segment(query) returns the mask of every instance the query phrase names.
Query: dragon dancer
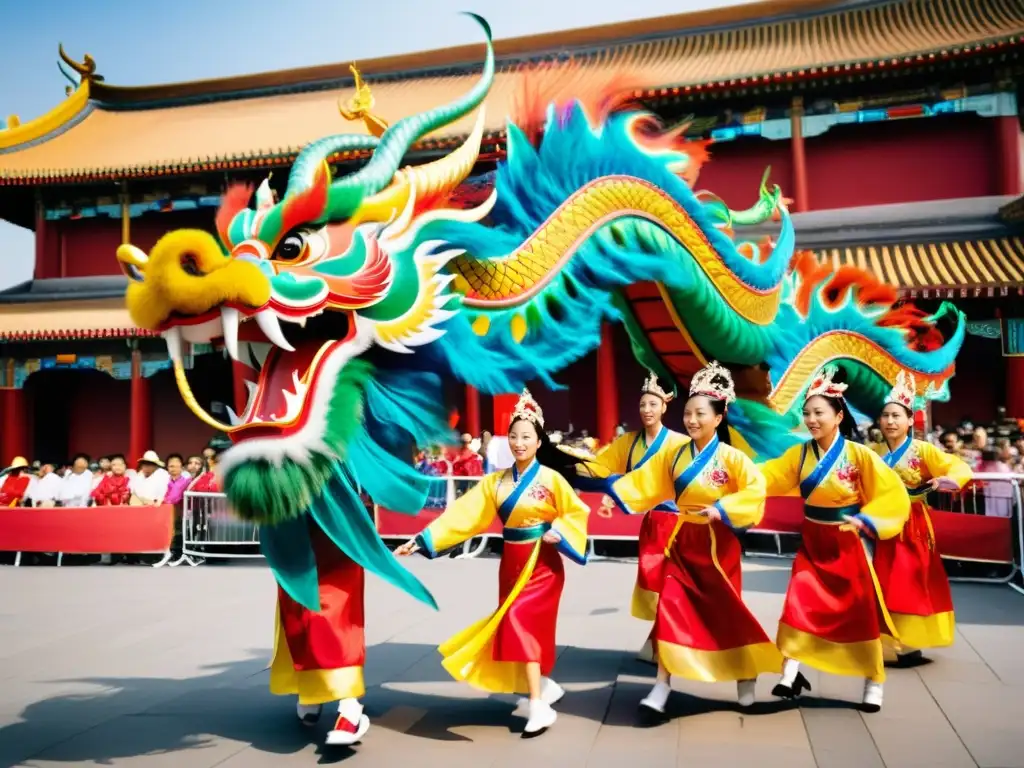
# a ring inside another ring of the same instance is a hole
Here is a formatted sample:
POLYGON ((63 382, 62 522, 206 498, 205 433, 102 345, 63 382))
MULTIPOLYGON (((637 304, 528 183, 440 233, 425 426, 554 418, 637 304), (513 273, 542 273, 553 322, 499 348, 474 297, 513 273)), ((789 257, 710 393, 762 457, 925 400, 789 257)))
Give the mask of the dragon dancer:
POLYGON ((754 704, 756 679, 761 673, 779 672, 782 662, 779 652, 741 598, 741 546, 733 531, 757 524, 763 516, 766 498, 764 479, 750 458, 731 445, 726 409, 735 398, 734 385, 728 370, 713 362, 693 376, 683 415, 688 437, 672 434, 651 460, 613 483, 611 490, 616 501, 626 512, 640 512, 672 498, 679 507, 666 547, 665 572, 652 637, 658 665, 657 682, 640 707, 663 715, 671 689, 671 675, 707 682, 736 681, 739 704, 746 707, 754 704))
POLYGON ((454 636, 439 647, 445 669, 456 679, 492 693, 527 693, 528 718, 523 737, 537 736, 557 721, 554 706, 565 692, 550 676, 556 659, 556 628, 559 604, 565 578, 562 555, 581 565, 586 563, 587 518, 590 509, 574 492, 559 470, 567 465, 566 456, 551 444, 545 433, 543 411, 526 390, 510 416, 509 443, 516 463, 511 469, 490 474, 452 504, 417 537, 398 548, 395 554, 408 555, 418 551, 429 559, 483 532, 497 516, 503 524, 503 546, 499 575, 499 607, 495 612, 454 636))
POLYGON ((827 365, 817 373, 807 390, 804 402, 804 421, 813 439, 762 465, 770 495, 785 496, 798 489, 804 501, 804 522, 776 640, 785 660, 782 679, 772 692, 777 696, 792 699, 811 686, 798 669, 801 662, 827 673, 865 678, 861 710, 876 713, 882 707, 884 674, 882 632, 897 636, 862 537, 886 540, 899 534, 910 512, 910 499, 900 479, 875 452, 853 441, 854 420, 846 400, 847 387, 837 366, 827 365))
POLYGON ((911 514, 899 536, 877 542, 873 561, 883 596, 898 636, 898 661, 908 662, 921 655, 922 649, 950 646, 953 642, 955 631, 953 604, 948 578, 936 545, 926 495, 935 490, 961 490, 972 478, 971 468, 957 456, 943 452, 931 444, 913 438, 913 413, 917 399, 913 375, 901 371, 881 413, 880 424, 885 440, 883 460, 902 480, 911 498, 911 514))
MULTIPOLYGON (((577 467, 587 475, 569 476, 570 481, 574 486, 583 490, 605 491, 614 480, 627 473, 641 468, 668 445, 681 437, 663 425, 663 420, 669 404, 675 396, 661 387, 655 374, 651 372, 643 384, 639 405, 639 412, 642 430, 625 433, 601 450, 595 458, 587 460, 577 467)), ((666 546, 676 524, 678 508, 672 501, 662 503, 645 513, 640 529, 638 543, 638 570, 631 603, 631 612, 634 617, 647 621, 655 621, 657 601, 664 578, 666 546)), ((639 654, 641 660, 654 662, 652 639, 648 638, 639 654)))
MULTIPOLYGON (((260 540, 279 587, 308 613, 279 610, 285 640, 314 615, 333 610, 335 575, 344 582, 354 616, 358 586, 348 560, 433 607, 430 593, 387 550, 360 500, 361 491, 387 509, 416 514, 431 486, 409 463, 415 448, 451 440, 444 382, 459 381, 489 395, 520 391, 531 380, 555 388, 558 374, 599 347, 604 323, 623 325, 639 362, 668 382, 676 378, 661 357, 660 341, 705 359, 725 358, 746 383, 728 409, 736 445, 753 455, 778 456, 795 442, 808 373, 835 359, 857 374, 856 408, 875 412, 903 368, 934 398, 946 397, 966 328, 964 316, 948 303, 929 316, 900 301, 897 292, 868 273, 795 251, 795 232, 779 188, 763 182, 753 207, 738 211, 693 190, 708 149, 636 102, 633 85, 558 65, 509 74, 521 86, 508 120, 495 121, 484 103, 497 77, 490 28, 482 17, 471 16, 486 40, 481 67, 464 92, 416 113, 385 118, 373 114, 372 73, 354 83, 341 116, 362 121, 331 135, 310 137, 289 168, 253 189, 252 165, 233 174, 209 231, 183 228, 166 234, 147 252, 125 242, 116 255, 128 282, 124 301, 134 324, 165 339, 180 395, 195 416, 233 442, 221 461, 221 486, 235 514, 260 526, 260 540), (199 401, 189 383, 190 345, 222 346, 246 381, 250 395, 241 412, 218 420, 199 401), (667 312, 678 330, 652 334, 637 320, 636 294, 667 312), (495 169, 481 172, 481 143, 491 131, 504 131, 508 152, 495 169), (425 136, 459 137, 457 146, 417 165, 412 155, 425 136), (743 228, 777 219, 779 233, 769 240, 743 237, 743 228), (489 190, 482 202, 466 188, 489 190)), ((299 641, 287 643, 294 672, 343 670, 348 683, 310 697, 296 680, 303 707, 326 703, 327 695, 356 699, 359 656, 308 658, 299 641)), ((584 546, 567 523, 563 541, 584 546)))

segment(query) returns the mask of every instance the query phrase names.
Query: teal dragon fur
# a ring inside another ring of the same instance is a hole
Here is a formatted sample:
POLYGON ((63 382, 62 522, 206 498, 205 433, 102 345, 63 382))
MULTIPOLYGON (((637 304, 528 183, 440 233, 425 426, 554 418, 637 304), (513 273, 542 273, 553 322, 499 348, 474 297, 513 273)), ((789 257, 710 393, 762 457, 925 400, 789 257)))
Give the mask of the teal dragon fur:
MULTIPOLYGON (((674 386, 681 386, 632 311, 626 290, 638 284, 656 284, 691 353, 738 370, 763 371, 766 391, 741 392, 729 416, 738 437, 759 457, 775 456, 799 438, 799 402, 815 365, 837 361, 852 376, 855 405, 867 413, 879 406, 898 369, 909 369, 934 397, 943 397, 964 332, 963 316, 947 305, 932 318, 897 307, 895 293, 870 278, 812 264, 796 252, 793 225, 779 190, 762 183, 758 203, 746 211, 731 211, 715 197, 697 195, 678 171, 694 161, 684 140, 659 141, 650 116, 626 104, 606 111, 570 95, 548 105, 537 137, 513 120, 507 125, 507 155, 498 167, 488 202, 473 208, 456 208, 447 201, 476 163, 483 127, 480 110, 494 78, 495 64, 487 23, 475 16, 488 38, 481 76, 467 93, 442 107, 398 120, 379 137, 344 133, 311 142, 296 160, 280 202, 262 185, 250 209, 251 189, 229 189, 216 221, 220 240, 190 229, 167 234, 148 255, 123 245, 117 255, 132 279, 126 301, 136 323, 167 336, 172 357, 205 326, 244 362, 253 361, 253 394, 244 412, 222 427, 235 444, 223 457, 223 488, 236 514, 262 524, 261 543, 278 582, 295 600, 313 610, 320 608, 308 526, 315 525, 355 562, 429 605, 431 594, 393 558, 379 537, 359 495, 395 511, 417 513, 431 483, 410 466, 416 448, 451 440, 444 380, 456 379, 487 393, 515 392, 538 381, 557 389, 559 372, 599 347, 603 322, 623 323, 637 359, 674 386), (421 136, 476 112, 477 125, 459 150, 425 165, 399 171, 404 156, 421 136), (326 161, 346 150, 370 150, 371 160, 354 172, 333 180, 326 161), (742 227, 777 218, 779 234, 768 244, 743 239, 742 227), (238 323, 259 329, 264 345, 238 338, 238 323), (193 255, 201 273, 182 277, 183 253, 193 255)), ((192 398, 183 369, 177 379, 187 402, 207 423, 217 424, 192 398)))

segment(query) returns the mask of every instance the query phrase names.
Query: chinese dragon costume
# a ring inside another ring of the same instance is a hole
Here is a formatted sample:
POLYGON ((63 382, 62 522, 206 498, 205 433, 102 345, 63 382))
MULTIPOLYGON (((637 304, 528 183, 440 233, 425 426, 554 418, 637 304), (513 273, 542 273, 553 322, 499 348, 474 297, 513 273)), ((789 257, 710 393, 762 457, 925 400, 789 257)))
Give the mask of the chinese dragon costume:
POLYGON ((369 89, 357 79, 357 100, 368 131, 327 136, 305 146, 292 166, 280 201, 269 187, 230 186, 215 219, 216 234, 184 229, 167 233, 147 254, 126 243, 116 254, 130 280, 125 301, 135 324, 165 337, 182 398, 199 417, 235 443, 221 458, 222 487, 235 514, 261 524, 261 546, 280 586, 271 691, 299 695, 299 717, 315 721, 322 703, 341 699, 339 719, 328 740, 353 744, 369 725, 358 701, 363 692, 363 575, 367 570, 434 607, 429 591, 398 562, 380 539, 360 494, 388 508, 416 513, 430 482, 411 468, 412 448, 448 440, 450 427, 441 384, 451 376, 486 393, 518 392, 529 381, 557 388, 556 374, 599 346, 602 322, 623 322, 638 360, 675 388, 693 373, 666 365, 628 298, 638 292, 666 308, 677 330, 671 343, 704 364, 713 357, 729 367, 737 378, 737 399, 729 411, 739 447, 755 457, 774 457, 799 440, 801 394, 820 365, 831 360, 846 368, 865 413, 878 409, 900 369, 913 372, 922 394, 943 397, 964 332, 963 318, 949 305, 932 316, 898 303, 895 291, 862 271, 818 262, 811 253, 795 253, 794 229, 779 190, 763 186, 757 206, 733 212, 718 198, 691 188, 707 150, 622 96, 614 84, 583 86, 575 75, 527 90, 507 124, 507 155, 492 175, 490 195, 482 205, 460 205, 460 188, 478 161, 484 126, 484 103, 496 71, 488 24, 474 16, 488 36, 481 77, 469 91, 448 104, 388 124, 366 113, 369 89), (223 424, 205 411, 192 394, 183 360, 187 344, 217 342, 249 372, 250 401, 223 424), (475 126, 457 150, 423 165, 402 168, 403 159, 418 139, 475 112, 475 126), (370 153, 369 161, 350 173, 334 175, 328 162, 344 153, 370 153), (738 236, 742 226, 777 220, 779 236, 757 242, 738 236))

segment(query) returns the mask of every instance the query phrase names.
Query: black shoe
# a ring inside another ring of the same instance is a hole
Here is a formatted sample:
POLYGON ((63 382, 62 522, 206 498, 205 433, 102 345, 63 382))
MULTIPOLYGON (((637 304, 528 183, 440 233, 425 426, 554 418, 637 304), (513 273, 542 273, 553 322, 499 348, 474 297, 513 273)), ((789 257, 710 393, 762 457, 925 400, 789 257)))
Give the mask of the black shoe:
POLYGON ((772 691, 772 695, 781 698, 789 700, 799 697, 803 691, 811 691, 811 685, 802 672, 799 671, 792 685, 787 685, 781 682, 775 685, 772 691))
POLYGON ((905 653, 897 654, 896 667, 913 667, 928 663, 929 659, 923 656, 922 650, 916 650, 905 653))

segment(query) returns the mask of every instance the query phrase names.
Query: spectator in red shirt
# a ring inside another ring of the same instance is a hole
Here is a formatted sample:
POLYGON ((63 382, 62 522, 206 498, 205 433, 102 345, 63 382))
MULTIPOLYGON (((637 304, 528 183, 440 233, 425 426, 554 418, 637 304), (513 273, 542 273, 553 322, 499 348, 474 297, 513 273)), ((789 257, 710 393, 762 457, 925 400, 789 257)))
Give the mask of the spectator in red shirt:
POLYGON ((478 452, 472 446, 473 440, 472 436, 464 433, 461 437, 461 449, 454 454, 452 461, 452 474, 457 477, 474 477, 483 475, 483 462, 478 452))
POLYGON ((129 504, 131 493, 129 486, 130 479, 126 474, 127 467, 125 457, 121 455, 115 455, 111 457, 110 474, 105 476, 91 493, 92 500, 97 506, 125 505, 129 504))

